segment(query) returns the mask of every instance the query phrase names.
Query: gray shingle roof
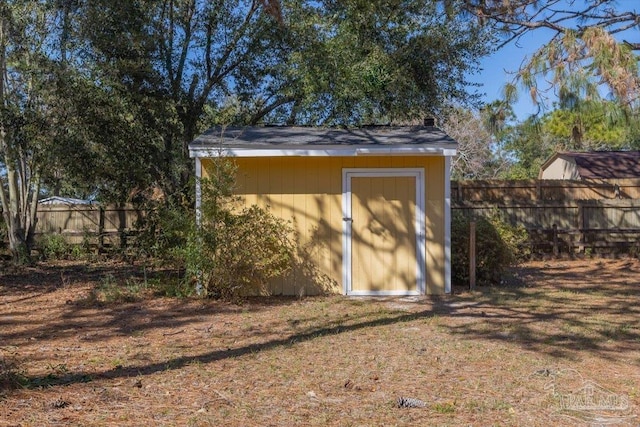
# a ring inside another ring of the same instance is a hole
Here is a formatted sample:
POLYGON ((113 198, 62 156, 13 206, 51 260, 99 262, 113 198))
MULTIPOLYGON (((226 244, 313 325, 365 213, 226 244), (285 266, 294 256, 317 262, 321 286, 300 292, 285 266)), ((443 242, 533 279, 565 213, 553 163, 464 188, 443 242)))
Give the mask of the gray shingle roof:
POLYGON ((195 152, 204 149, 214 149, 218 147, 225 149, 296 150, 319 150, 349 148, 375 149, 379 148, 392 151, 396 149, 419 149, 439 151, 457 149, 457 143, 443 131, 435 127, 425 126, 376 126, 356 128, 327 128, 305 127, 266 126, 262 127, 229 127, 225 129, 213 127, 195 139, 189 146, 193 157, 195 152))

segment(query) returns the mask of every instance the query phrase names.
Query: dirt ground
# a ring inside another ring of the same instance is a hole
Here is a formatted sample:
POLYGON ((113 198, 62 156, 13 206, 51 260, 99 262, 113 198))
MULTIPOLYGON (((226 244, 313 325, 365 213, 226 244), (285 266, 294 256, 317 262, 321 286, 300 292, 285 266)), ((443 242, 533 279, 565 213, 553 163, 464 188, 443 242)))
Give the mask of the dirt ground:
POLYGON ((252 426, 511 425, 516 426, 583 425, 640 425, 640 263, 636 260, 592 260, 531 262, 515 270, 503 286, 470 292, 459 288, 454 295, 436 298, 347 298, 342 296, 258 299, 235 304, 184 298, 159 297, 139 285, 137 294, 113 294, 113 289, 142 283, 141 269, 127 265, 69 263, 0 272, 0 426, 252 426))

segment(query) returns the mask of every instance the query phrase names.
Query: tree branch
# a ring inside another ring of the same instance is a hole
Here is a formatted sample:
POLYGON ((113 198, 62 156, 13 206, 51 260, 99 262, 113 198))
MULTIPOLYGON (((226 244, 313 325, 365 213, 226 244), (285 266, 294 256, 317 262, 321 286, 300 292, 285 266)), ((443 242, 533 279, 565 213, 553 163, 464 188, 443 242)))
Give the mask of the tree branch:
POLYGON ((296 98, 292 96, 289 96, 278 99, 271 104, 264 107, 257 112, 253 114, 249 121, 249 125, 256 125, 260 120, 273 111, 278 108, 289 103, 295 102, 296 98))

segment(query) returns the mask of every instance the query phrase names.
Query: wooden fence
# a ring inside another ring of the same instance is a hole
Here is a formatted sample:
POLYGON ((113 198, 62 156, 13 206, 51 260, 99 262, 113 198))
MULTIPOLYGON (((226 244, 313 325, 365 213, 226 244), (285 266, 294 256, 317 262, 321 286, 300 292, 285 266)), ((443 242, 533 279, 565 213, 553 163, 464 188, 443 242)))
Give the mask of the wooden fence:
POLYGON ((60 234, 71 244, 87 243, 93 246, 103 247, 116 245, 122 247, 126 246, 128 237, 135 232, 136 224, 143 216, 143 212, 134 208, 131 204, 124 205, 110 205, 106 206, 88 205, 42 205, 38 207, 37 215, 36 236, 46 234, 60 234))
MULTIPOLYGON (((611 250, 620 251, 639 247, 640 233, 640 179, 592 182, 544 180, 503 181, 455 181, 451 183, 452 209, 469 216, 481 216, 496 211, 507 221, 513 225, 522 225, 529 233, 532 245, 537 251, 572 252, 611 250)), ((135 224, 145 214, 129 205, 99 207, 92 205, 42 205, 38 211, 37 234, 56 233, 65 236, 70 243, 81 243, 89 238, 91 245, 126 245, 127 238, 135 232, 135 224)))
POLYGON ((484 216, 497 211, 509 224, 522 226, 528 231, 532 247, 536 251, 559 253, 592 252, 620 252, 640 249, 640 179, 597 182, 536 180, 522 181, 465 181, 452 183, 452 209, 471 217, 484 216))
POLYGON ((451 185, 451 196, 453 201, 474 202, 537 201, 559 201, 617 199, 640 199, 640 179, 621 179, 617 180, 581 181, 553 180, 485 180, 453 181, 451 185))
POLYGON ((523 226, 529 233, 532 245, 536 249, 545 251, 564 252, 602 251, 606 248, 618 251, 626 250, 637 245, 640 237, 640 200, 635 199, 627 200, 592 200, 565 202, 539 203, 468 203, 454 202, 452 208, 470 217, 485 216, 497 211, 503 219, 514 226, 523 226))

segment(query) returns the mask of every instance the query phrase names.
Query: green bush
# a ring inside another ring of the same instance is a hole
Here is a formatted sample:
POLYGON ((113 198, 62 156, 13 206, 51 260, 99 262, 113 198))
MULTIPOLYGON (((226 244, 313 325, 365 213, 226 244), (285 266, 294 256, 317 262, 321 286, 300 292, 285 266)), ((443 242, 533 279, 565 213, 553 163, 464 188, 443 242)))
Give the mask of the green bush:
POLYGON ((266 286, 270 279, 284 274, 291 269, 294 250, 289 238, 292 233, 288 225, 262 208, 254 206, 237 211, 218 212, 217 218, 203 218, 202 228, 190 238, 187 259, 187 273, 201 284, 206 294, 212 297, 230 299, 249 294, 266 293, 266 286))
POLYGON ((62 259, 67 257, 70 253, 71 247, 67 242, 64 236, 60 234, 44 234, 38 240, 37 247, 38 247, 44 259, 62 259))
POLYGON ((292 267, 294 257, 293 228, 285 221, 276 217, 266 209, 254 205, 249 207, 240 208, 240 199, 233 196, 235 165, 227 159, 217 159, 212 175, 208 179, 201 182, 201 197, 200 226, 194 229, 183 252, 185 259, 188 276, 201 285, 205 294, 211 297, 229 299, 248 294, 266 293, 269 280, 287 273, 292 267))
POLYGON ((184 269, 186 284, 192 287, 200 286, 203 295, 214 298, 233 299, 249 294, 266 293, 269 280, 290 270, 294 260, 293 230, 287 222, 274 216, 267 209, 256 206, 242 207, 239 198, 233 195, 236 167, 229 159, 216 159, 212 176, 201 182, 200 226, 196 224, 196 213, 184 204, 176 206, 167 203, 157 207, 147 219, 147 223, 138 239, 139 250, 152 257, 163 260, 176 268, 184 269))
MULTIPOLYGON (((527 243, 528 237, 526 230, 522 226, 514 227, 503 221, 497 211, 492 211, 488 216, 475 218, 476 226, 476 284, 481 285, 490 285, 499 283, 507 267, 511 266, 527 258, 530 254, 527 243)), ((459 211, 454 211, 452 217, 452 282, 457 285, 465 285, 469 283, 469 235, 470 219, 459 211)))
POLYGON ((83 244, 72 244, 68 243, 64 236, 56 233, 42 235, 37 239, 36 246, 44 260, 74 259, 75 260, 87 259, 91 253, 90 248, 87 242, 83 237, 83 244))
POLYGON ((147 214, 141 222, 135 226, 140 231, 135 241, 134 249, 138 258, 149 258, 161 261, 165 265, 169 264, 176 268, 184 268, 184 258, 180 254, 195 226, 195 210, 187 204, 175 204, 170 201, 149 202, 145 207, 147 214))

